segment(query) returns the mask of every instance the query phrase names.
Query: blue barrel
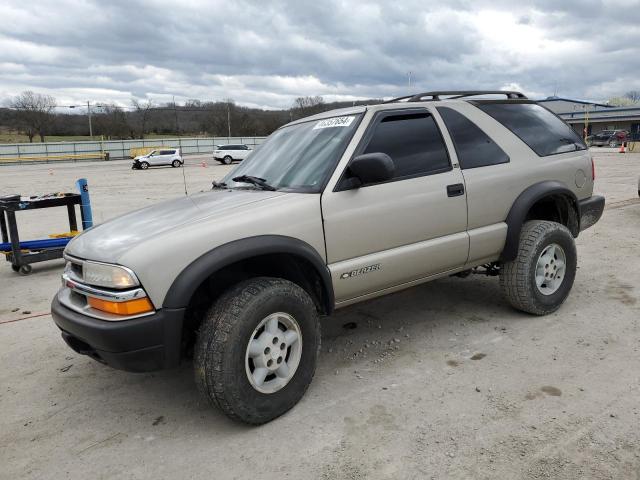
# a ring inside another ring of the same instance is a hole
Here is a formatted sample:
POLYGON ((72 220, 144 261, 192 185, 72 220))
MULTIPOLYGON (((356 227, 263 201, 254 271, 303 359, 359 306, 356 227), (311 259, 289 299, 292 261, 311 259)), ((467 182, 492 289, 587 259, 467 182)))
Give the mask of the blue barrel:
POLYGON ((89 228, 93 225, 92 216, 92 212, 91 208, 89 192, 87 180, 83 178, 76 180, 76 185, 80 193, 81 199, 81 203, 80 205, 83 231, 89 228))

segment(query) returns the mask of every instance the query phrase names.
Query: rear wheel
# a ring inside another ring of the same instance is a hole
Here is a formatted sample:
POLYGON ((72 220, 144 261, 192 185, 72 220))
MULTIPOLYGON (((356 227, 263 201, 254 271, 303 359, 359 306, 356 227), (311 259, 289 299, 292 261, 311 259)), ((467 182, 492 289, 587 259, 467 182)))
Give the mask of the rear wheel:
POLYGON ((149 163, 145 161, 143 161, 142 163, 141 161, 140 168, 143 169, 148 169, 149 167, 149 163))
POLYGON ((176 168, 177 167, 181 166, 181 162, 177 159, 172 162, 172 167, 176 168))
POLYGON ((500 273, 500 286, 507 299, 513 307, 526 312, 538 315, 548 314, 558 309, 570 292, 575 278, 577 262, 577 256, 574 238, 566 227, 558 223, 549 221, 528 221, 522 228, 517 258, 502 265, 500 273))
POLYGON ((196 382, 200 391, 209 402, 221 409, 228 417, 251 424, 262 424, 274 419, 291 409, 305 393, 314 375, 320 343, 320 327, 314 303, 306 292, 296 284, 282 279, 261 277, 241 282, 226 293, 210 308, 198 333, 195 350, 194 361, 196 382))
POLYGON ((229 165, 233 162, 233 158, 232 157, 227 155, 223 159, 224 164, 229 165))

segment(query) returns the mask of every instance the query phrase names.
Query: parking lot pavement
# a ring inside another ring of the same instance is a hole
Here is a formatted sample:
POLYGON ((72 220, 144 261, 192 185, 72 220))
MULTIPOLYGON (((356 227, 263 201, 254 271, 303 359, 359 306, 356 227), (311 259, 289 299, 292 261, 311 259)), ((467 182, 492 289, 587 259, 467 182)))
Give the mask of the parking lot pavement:
MULTIPOLYGON (((571 296, 558 312, 541 318, 513 311, 500 296, 497 279, 480 276, 444 279, 341 310, 323 321, 323 347, 316 376, 305 398, 290 413, 257 429, 233 423, 199 399, 188 363, 175 371, 136 375, 109 369, 66 348, 48 314, 48 303, 57 289, 63 262, 35 265, 31 277, 16 276, 6 264, 0 270, 0 478, 351 478, 636 478, 640 471, 640 338, 640 203, 637 197, 640 155, 596 149, 597 190, 606 194, 609 203, 601 221, 578 237, 579 269, 571 296)), ((184 194, 182 170, 167 168, 131 172, 128 161, 103 163, 0 167, 1 192, 29 194, 71 190, 76 177, 88 178, 96 222, 151 203, 184 194)), ((29 239, 64 230, 65 212, 26 212, 19 228, 29 239)), ((190 157, 184 171, 189 192, 207 189, 230 168, 216 165, 200 166, 201 158, 190 157)))

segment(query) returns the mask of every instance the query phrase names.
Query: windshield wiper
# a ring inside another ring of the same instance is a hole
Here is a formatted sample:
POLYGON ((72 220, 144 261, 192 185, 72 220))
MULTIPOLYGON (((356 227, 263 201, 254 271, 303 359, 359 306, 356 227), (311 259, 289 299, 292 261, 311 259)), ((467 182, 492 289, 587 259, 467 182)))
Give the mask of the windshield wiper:
POLYGON ((215 188, 224 189, 228 188, 226 183, 225 182, 221 182, 213 181, 212 184, 212 189, 217 189, 215 188))
POLYGON ((247 175, 242 175, 233 178, 232 180, 235 182, 244 183, 249 183, 257 186, 264 190, 273 191, 277 189, 267 183, 265 179, 253 176, 247 175))

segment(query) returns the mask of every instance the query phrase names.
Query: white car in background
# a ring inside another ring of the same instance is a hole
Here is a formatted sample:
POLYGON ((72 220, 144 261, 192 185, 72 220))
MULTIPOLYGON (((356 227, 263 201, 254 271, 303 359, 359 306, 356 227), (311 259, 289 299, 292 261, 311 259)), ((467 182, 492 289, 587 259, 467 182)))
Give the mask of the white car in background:
POLYGON ((227 165, 231 164, 234 161, 243 161, 252 151, 247 145, 241 144, 230 144, 228 145, 220 145, 214 147, 213 156, 214 160, 227 165))
POLYGON ((160 150, 155 150, 145 155, 135 157, 133 162, 132 169, 147 169, 151 166, 169 165, 173 167, 181 167, 184 163, 180 150, 181 149, 158 149, 160 150))

